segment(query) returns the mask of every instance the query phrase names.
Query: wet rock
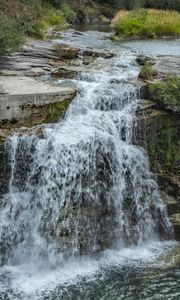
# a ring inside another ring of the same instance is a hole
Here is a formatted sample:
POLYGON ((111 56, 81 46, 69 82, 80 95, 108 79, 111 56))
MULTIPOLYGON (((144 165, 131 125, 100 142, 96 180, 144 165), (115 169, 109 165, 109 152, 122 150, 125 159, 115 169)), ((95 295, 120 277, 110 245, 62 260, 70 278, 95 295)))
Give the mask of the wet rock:
POLYGON ((170 215, 170 219, 173 225, 174 229, 174 234, 176 239, 180 240, 180 212, 179 212, 177 213, 176 213, 172 215, 170 215))
POLYGON ((83 35, 83 33, 79 31, 75 30, 77 31, 74 31, 74 35, 79 36, 83 35))
POLYGON ((136 59, 136 62, 140 65, 142 66, 148 63, 149 65, 153 65, 157 62, 155 60, 147 56, 143 55, 139 55, 136 59))
POLYGON ((101 57, 107 59, 109 59, 115 56, 116 55, 112 52, 100 51, 94 51, 90 49, 88 49, 84 51, 83 54, 86 58, 86 55, 88 58, 89 56, 95 58, 101 57))
POLYGON ((164 271, 169 270, 175 270, 173 269, 180 265, 180 247, 179 245, 177 246, 163 255, 162 255, 154 262, 157 263, 158 263, 158 267, 162 270, 164 271))
POLYGON ((78 71, 66 68, 67 67, 58 67, 58 68, 52 71, 51 74, 52 77, 61 78, 72 79, 77 75, 78 71))
POLYGON ((153 63, 154 67, 158 72, 156 79, 151 80, 141 81, 140 95, 141 99, 137 112, 137 122, 135 128, 135 143, 145 148, 149 156, 151 169, 157 176, 157 179, 163 201, 167 206, 169 216, 174 228, 174 234, 176 239, 180 241, 180 163, 179 141, 180 139, 180 122, 175 105, 178 100, 177 91, 175 94, 174 104, 170 107, 163 105, 154 99, 152 99, 152 93, 150 90, 151 83, 160 83, 166 79, 173 72, 174 75, 179 76, 180 58, 175 56, 167 57, 169 56, 158 57, 151 62, 151 58, 145 57, 141 55, 137 58, 137 62, 142 66, 148 62, 153 63))
POLYGON ((149 84, 147 83, 142 83, 141 81, 140 94, 140 98, 143 99, 150 99, 150 97, 149 84))
POLYGON ((157 178, 159 187, 160 187, 161 193, 162 198, 167 207, 168 212, 169 216, 174 228, 174 235, 177 240, 180 240, 180 176, 177 175, 179 174, 173 175, 168 174, 164 175, 160 175, 160 173, 157 178))
MULTIPOLYGON (((162 198, 167 207, 169 216, 174 228, 175 239, 180 240, 180 221, 179 217, 180 213, 180 155, 179 151, 180 129, 180 121, 178 115, 172 114, 172 112, 168 111, 161 107, 154 101, 142 99, 139 103, 139 106, 137 112, 137 122, 135 128, 135 143, 145 148, 149 156, 151 169, 157 176, 158 184, 161 192, 162 198)), ((150 98, 148 83, 143 83, 141 89, 141 97, 150 98)))
POLYGON ((8 191, 8 185, 10 173, 10 170, 8 162, 8 158, 6 153, 5 144, 6 137, 10 134, 10 130, 6 129, 0 129, 0 205, 1 207, 3 195, 8 191))

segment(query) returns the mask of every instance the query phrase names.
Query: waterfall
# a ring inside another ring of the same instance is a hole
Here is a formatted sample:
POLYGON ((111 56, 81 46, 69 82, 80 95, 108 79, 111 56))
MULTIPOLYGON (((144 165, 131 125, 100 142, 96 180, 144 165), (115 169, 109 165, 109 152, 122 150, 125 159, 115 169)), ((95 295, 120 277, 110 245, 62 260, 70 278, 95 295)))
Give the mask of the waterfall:
POLYGON ((74 81, 78 88, 78 94, 69 107, 64 119, 55 124, 46 126, 41 134, 21 135, 16 134, 8 138, 6 145, 10 160, 11 174, 8 193, 4 197, 4 204, 0 213, 0 250, 1 264, 18 265, 28 262, 39 267, 45 264, 52 267, 63 262, 66 258, 89 254, 94 255, 106 249, 121 249, 135 245, 139 246, 151 240, 157 240, 171 236, 171 227, 153 175, 150 171, 148 157, 143 149, 133 144, 133 129, 135 125, 135 115, 138 103, 139 89, 136 80, 138 71, 133 54, 128 50, 109 60, 98 58, 94 70, 79 73, 74 81))

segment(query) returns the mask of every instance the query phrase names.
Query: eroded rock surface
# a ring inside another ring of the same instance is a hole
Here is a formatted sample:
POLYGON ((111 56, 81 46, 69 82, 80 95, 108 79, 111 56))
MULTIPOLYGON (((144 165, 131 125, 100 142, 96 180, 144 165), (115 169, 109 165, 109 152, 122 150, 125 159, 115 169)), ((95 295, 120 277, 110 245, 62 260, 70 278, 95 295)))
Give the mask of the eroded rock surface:
POLYGON ((9 169, 5 146, 5 140, 17 127, 20 134, 30 134, 30 131, 26 128, 22 130, 21 127, 29 127, 36 126, 40 124, 56 122, 59 118, 63 116, 69 104, 75 96, 77 91, 75 86, 72 87, 68 82, 65 86, 58 86, 55 81, 58 79, 74 78, 79 72, 92 71, 92 66, 95 59, 99 57, 110 58, 115 54, 104 51, 94 51, 90 49, 85 50, 82 57, 80 57, 81 51, 79 48, 64 44, 60 44, 55 40, 44 41, 30 40, 23 46, 22 51, 0 59, 0 200, 3 194, 7 192, 9 177, 9 169))
POLYGON ((175 108, 167 109, 156 102, 151 100, 151 97, 149 89, 149 85, 153 82, 160 82, 170 74, 178 76, 180 75, 180 57, 159 57, 153 60, 149 58, 141 56, 136 60, 141 66, 149 60, 158 71, 158 75, 152 80, 141 81, 141 99, 137 113, 137 122, 135 132, 135 142, 146 149, 148 153, 150 161, 151 169, 157 176, 159 187, 164 201, 167 205, 169 215, 174 227, 174 232, 176 239, 180 240, 180 147, 179 143, 180 139, 180 122, 179 115, 175 108))

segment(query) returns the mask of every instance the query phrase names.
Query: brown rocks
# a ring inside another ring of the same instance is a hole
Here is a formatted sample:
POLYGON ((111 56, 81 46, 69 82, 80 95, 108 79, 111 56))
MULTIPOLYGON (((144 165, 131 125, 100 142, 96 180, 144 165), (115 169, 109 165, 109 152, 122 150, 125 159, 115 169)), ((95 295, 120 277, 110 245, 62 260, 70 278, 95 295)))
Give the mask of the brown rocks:
POLYGON ((55 50, 60 59, 74 59, 78 57, 79 53, 79 49, 72 46, 67 45, 63 44, 55 44, 54 47, 55 50))

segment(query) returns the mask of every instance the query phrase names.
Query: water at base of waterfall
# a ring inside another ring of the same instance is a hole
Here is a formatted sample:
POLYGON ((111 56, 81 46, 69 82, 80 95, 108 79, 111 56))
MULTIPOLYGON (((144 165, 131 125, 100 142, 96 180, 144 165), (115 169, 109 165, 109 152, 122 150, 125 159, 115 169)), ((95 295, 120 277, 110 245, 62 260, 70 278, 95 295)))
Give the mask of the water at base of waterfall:
POLYGON ((180 281, 180 270, 178 267, 168 268, 166 262, 158 257, 164 254, 170 249, 177 246, 175 242, 153 242, 143 247, 137 248, 138 247, 124 249, 120 251, 107 250, 98 257, 96 259, 88 256, 77 259, 71 260, 64 265, 51 269, 45 267, 41 270, 37 270, 35 266, 30 265, 14 266, 4 266, 0 272, 0 299, 3 300, 88 300, 94 299, 99 300, 106 300, 108 299, 115 300, 119 299, 134 300, 146 299, 151 300, 160 299, 171 300, 178 300, 180 295, 179 289, 180 281))
MULTIPOLYGON (((147 156, 143 149, 133 145, 133 130, 135 122, 135 114, 138 102, 138 86, 136 82, 138 70, 133 53, 129 50, 112 44, 108 38, 108 34, 96 32, 87 32, 77 36, 70 30, 65 33, 63 42, 79 46, 82 50, 78 59, 83 60, 83 48, 90 47, 116 52, 112 59, 97 58, 87 71, 80 72, 70 83, 78 88, 78 94, 70 106, 63 121, 45 127, 42 135, 13 136, 6 142, 11 160, 11 176, 8 193, 5 197, 5 205, 1 212, 0 235, 1 254, 0 285, 0 300, 53 299, 88 299, 174 299, 178 294, 177 284, 178 270, 162 272, 163 262, 158 262, 158 257, 177 245, 172 241, 159 242, 159 239, 171 237, 171 227, 155 181, 149 169, 149 164, 147 156), (155 293, 160 298, 155 298, 155 293), (165 283, 168 279, 168 287, 165 283)), ((62 79, 58 84, 67 84, 62 79)))

